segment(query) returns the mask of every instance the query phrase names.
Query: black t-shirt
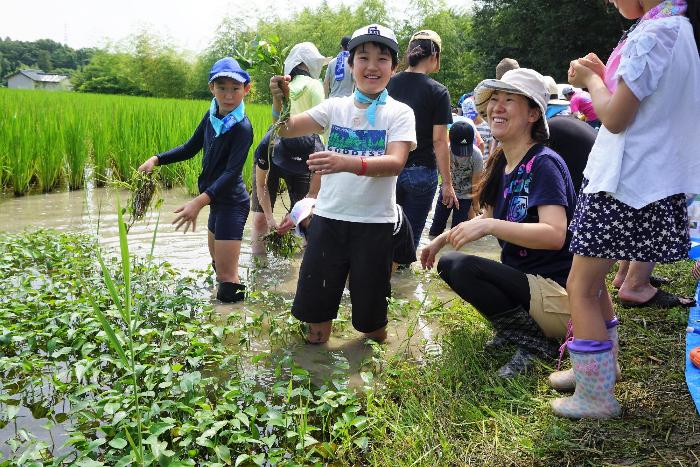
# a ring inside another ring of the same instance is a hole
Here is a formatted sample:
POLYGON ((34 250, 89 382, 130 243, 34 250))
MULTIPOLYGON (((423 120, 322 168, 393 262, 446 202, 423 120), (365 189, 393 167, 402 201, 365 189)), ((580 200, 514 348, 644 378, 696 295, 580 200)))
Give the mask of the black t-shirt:
POLYGON ((577 193, 580 189, 582 183, 584 170, 591 150, 597 136, 597 132, 588 124, 576 118, 569 116, 556 116, 548 120, 550 135, 548 146, 560 155, 567 165, 569 170, 574 187, 577 193))
POLYGON ((268 154, 269 146, 273 127, 270 127, 259 143, 254 152, 254 159, 257 166, 264 170, 270 170, 268 158, 270 158, 273 165, 279 169, 284 173, 294 175, 308 175, 309 171, 306 163, 311 153, 322 151, 324 148, 319 136, 315 134, 293 138, 282 138, 278 137, 274 146, 272 154, 268 154))
POLYGON ((449 92, 447 88, 425 74, 404 71, 392 77, 387 87, 388 92, 391 97, 409 106, 413 109, 416 121, 417 148, 409 153, 406 166, 424 166, 432 168, 436 167, 435 155, 433 145, 433 125, 448 125, 452 123, 451 103, 449 92))
MULTIPOLYGON (((534 145, 528 152, 518 166, 510 173, 504 175, 501 181, 500 193, 493 211, 493 218, 521 223, 539 223, 537 207, 543 205, 560 205, 565 207, 568 225, 572 218, 576 200, 574 188, 566 164, 560 156, 551 149, 542 145, 534 145)), ((544 250, 527 248, 499 240, 502 249, 501 262, 527 274, 535 274, 554 280, 564 287, 572 264, 572 254, 568 251, 572 233, 568 229, 564 246, 559 250, 544 250)))

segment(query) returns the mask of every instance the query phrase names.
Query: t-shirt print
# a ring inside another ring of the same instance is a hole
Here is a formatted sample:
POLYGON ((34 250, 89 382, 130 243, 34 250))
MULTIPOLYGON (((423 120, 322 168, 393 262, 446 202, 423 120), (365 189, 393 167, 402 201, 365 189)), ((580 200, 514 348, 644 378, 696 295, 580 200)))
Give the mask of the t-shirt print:
POLYGON ((508 186, 504 189, 503 198, 506 199, 512 195, 507 211, 506 220, 513 222, 520 222, 526 218, 528 209, 529 188, 532 177, 532 167, 536 157, 533 157, 526 163, 519 166, 515 175, 508 186))
POLYGON ((363 130, 347 128, 333 124, 331 127, 327 144, 328 150, 344 155, 369 157, 385 155, 386 145, 386 130, 363 130))

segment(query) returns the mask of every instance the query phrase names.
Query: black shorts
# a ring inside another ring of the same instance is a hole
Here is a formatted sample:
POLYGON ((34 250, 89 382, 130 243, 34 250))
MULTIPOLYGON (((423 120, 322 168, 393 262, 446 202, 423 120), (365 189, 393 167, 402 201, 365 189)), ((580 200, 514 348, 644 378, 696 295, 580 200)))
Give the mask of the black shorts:
POLYGON ((250 202, 247 200, 241 203, 230 205, 211 204, 208 222, 208 230, 214 234, 215 240, 242 240, 244 227, 250 210, 250 202))
MULTIPOLYGON (((268 173, 267 187, 270 195, 271 207, 274 209, 275 202, 279 191, 280 179, 283 179, 289 193, 290 203, 289 210, 298 201, 304 198, 308 194, 310 186, 310 173, 301 175, 288 173, 278 168, 276 165, 272 164, 272 168, 268 173)), ((263 210, 260 204, 257 195, 257 190, 255 177, 256 171, 254 166, 251 199, 251 210, 262 214, 263 210)))
POLYGON ((336 318, 346 280, 349 273, 349 287, 352 306, 352 324, 356 330, 366 333, 372 332, 386 325, 388 301, 391 289, 390 282, 392 255, 392 237, 393 223, 360 223, 336 220, 314 215, 307 229, 307 245, 300 269, 297 290, 291 312, 297 319, 309 323, 325 322, 336 318))
POLYGON ((416 253, 416 249, 411 225, 401 207, 397 204, 398 214, 398 219, 394 227, 392 240, 393 246, 393 262, 400 264, 409 264, 417 261, 416 253))

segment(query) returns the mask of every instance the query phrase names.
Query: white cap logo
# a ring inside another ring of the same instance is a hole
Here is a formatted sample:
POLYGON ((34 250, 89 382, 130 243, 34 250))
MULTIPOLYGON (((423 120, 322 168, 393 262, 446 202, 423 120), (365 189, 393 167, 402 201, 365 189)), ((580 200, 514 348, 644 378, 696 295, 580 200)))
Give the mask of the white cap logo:
POLYGON ((369 28, 368 26, 367 34, 377 35, 381 35, 381 33, 377 26, 371 26, 369 28))
POLYGON ((463 139, 460 144, 467 144, 467 143, 466 139, 463 139))

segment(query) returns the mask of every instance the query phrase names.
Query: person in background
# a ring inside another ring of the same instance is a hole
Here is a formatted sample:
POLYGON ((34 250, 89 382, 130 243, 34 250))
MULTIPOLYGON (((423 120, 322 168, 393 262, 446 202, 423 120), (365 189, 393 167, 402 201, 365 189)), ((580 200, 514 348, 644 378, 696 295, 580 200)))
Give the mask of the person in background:
POLYGON ((601 124, 593 105, 590 94, 584 91, 577 91, 571 86, 566 86, 562 91, 562 93, 569 102, 570 109, 572 113, 579 118, 583 117, 585 122, 595 129, 599 128, 601 124))
POLYGON ((471 119, 474 123, 481 140, 483 141, 483 147, 480 148, 483 160, 486 161, 491 154, 492 144, 492 137, 490 128, 488 124, 477 111, 475 106, 473 97, 465 99, 462 105, 462 109, 463 115, 471 119))
POLYGON ((408 160, 398 179, 396 190, 396 200, 403 208, 412 228, 415 246, 417 247, 433 202, 438 184, 438 171, 442 180, 442 202, 451 207, 458 202, 453 186, 450 170, 450 156, 448 144, 448 125, 452 123, 451 102, 448 89, 427 75, 440 71, 441 38, 435 31, 422 30, 413 34, 409 43, 406 56, 409 65, 406 70, 393 76, 387 87, 390 96, 412 108, 415 115, 417 146, 408 156, 408 160))
POLYGON ((497 65, 495 71, 495 75, 496 79, 501 79, 504 74, 509 71, 514 69, 521 68, 517 60, 510 58, 503 58, 497 65))
MULTIPOLYGON (((291 49, 284 62, 284 73, 290 77, 289 88, 290 116, 294 116, 303 112, 324 101, 324 95, 323 86, 319 79, 322 67, 326 63, 326 59, 310 41, 297 44, 291 49)), ((253 221, 251 237, 251 251, 253 255, 262 256, 266 255, 266 248, 262 237, 277 226, 271 212, 266 213, 258 197, 258 185, 270 182, 274 185, 271 189, 262 190, 263 195, 277 194, 276 185, 279 180, 279 175, 274 170, 271 176, 263 172, 264 180, 258 180, 258 171, 267 172, 269 168, 269 160, 264 169, 258 164, 254 167, 253 188, 251 196, 251 209, 253 213, 253 221)), ((294 189, 294 194, 290 193, 290 197, 298 195, 305 196, 309 193, 314 197, 318 191, 318 177, 313 177, 308 173, 294 175, 296 183, 290 188, 294 189), (303 188, 304 183, 308 188, 303 188)), ((272 111, 273 119, 278 119, 282 108, 282 101, 280 97, 273 93, 273 100, 272 111)), ((274 205, 274 201, 268 199, 270 206, 274 205)), ((290 199, 290 207, 296 200, 290 199)), ((270 128, 266 137, 269 139, 270 128)), ((259 161, 262 159, 256 156, 259 161)))
POLYGON ((339 54, 330 61, 326 69, 325 78, 323 84, 326 98, 331 97, 340 97, 352 95, 354 88, 354 83, 352 75, 347 62, 349 54, 347 50, 347 46, 350 40, 350 36, 344 36, 340 41, 341 50, 339 54))
POLYGON ((439 235, 445 230, 448 218, 452 213, 452 228, 469 218, 469 211, 473 210, 475 214, 479 212, 478 202, 474 197, 474 190, 480 179, 483 169, 483 162, 480 150, 475 145, 475 128, 466 122, 456 122, 451 127, 449 131, 451 159, 451 169, 455 193, 459 201, 459 207, 454 206, 450 208, 446 207, 442 201, 440 194, 435 205, 433 218, 429 233, 432 238, 439 235))
POLYGON ((561 116, 570 115, 571 113, 569 102, 566 100, 559 99, 557 83, 552 76, 545 76, 544 78, 548 87, 549 95, 549 99, 547 105, 547 111, 546 118, 550 119, 555 116, 559 115, 561 116))
POLYGON ((174 211, 178 214, 173 222, 178 230, 182 226, 186 233, 190 227, 194 231, 199 212, 206 205, 210 206, 208 225, 208 247, 218 282, 217 299, 223 302, 238 302, 245 298, 245 287, 240 281, 238 269, 243 230, 250 210, 250 199, 242 177, 242 170, 253 141, 253 130, 245 111, 244 98, 250 90, 250 77, 233 58, 226 57, 216 62, 209 73, 209 89, 213 96, 210 107, 190 139, 182 145, 148 159, 137 170, 150 173, 155 166, 173 163, 190 159, 203 149, 202 171, 198 180, 200 195, 174 211))

